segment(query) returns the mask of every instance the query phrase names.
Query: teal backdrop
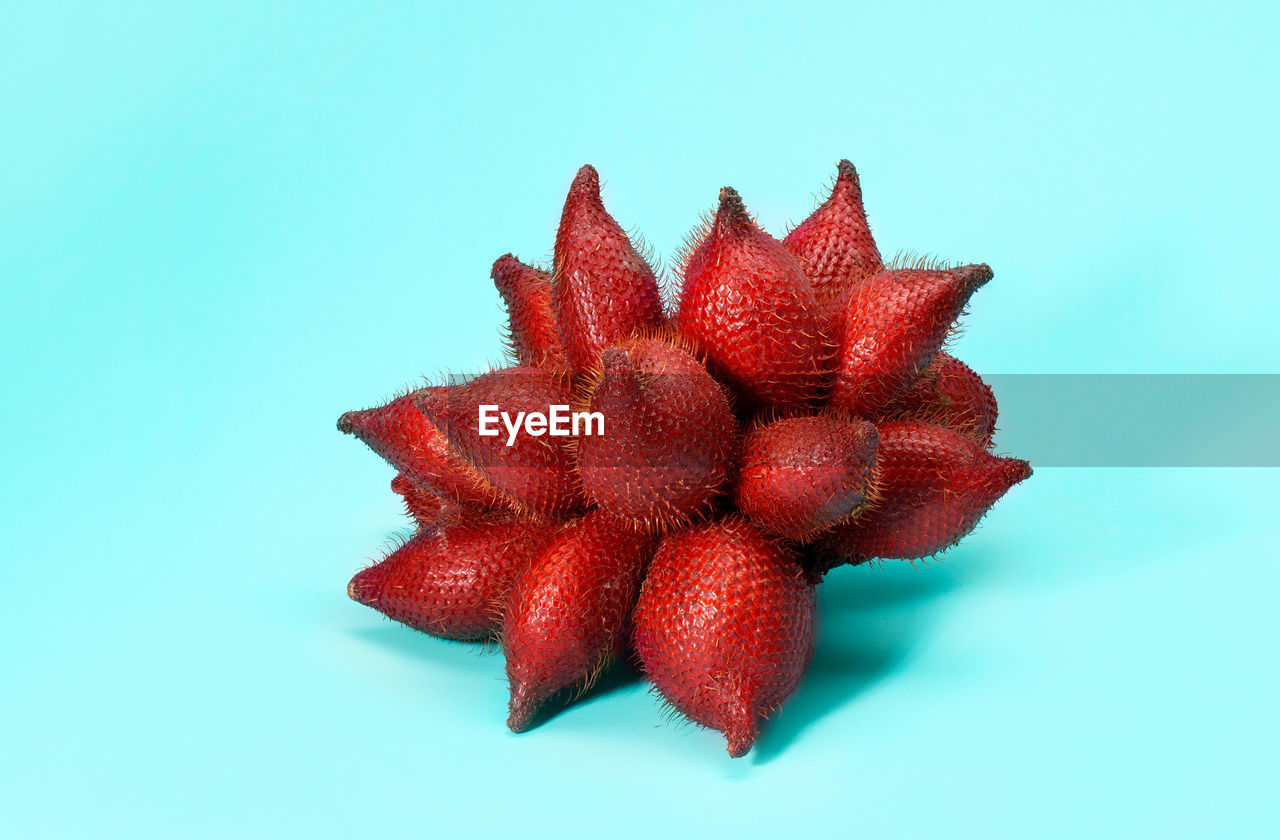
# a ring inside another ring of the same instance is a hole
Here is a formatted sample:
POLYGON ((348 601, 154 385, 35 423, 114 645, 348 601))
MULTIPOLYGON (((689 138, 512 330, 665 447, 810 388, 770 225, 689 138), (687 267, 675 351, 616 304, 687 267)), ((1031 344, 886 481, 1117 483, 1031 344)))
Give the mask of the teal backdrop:
POLYGON ((1280 373, 1276 347, 1280 11, 1271 3, 549 4, 231 3, 7 4, 0 34, 0 340, 4 362, 0 419, 0 833, 10 837, 1277 837, 1278 472, 1266 469, 1044 468, 1000 503, 978 532, 941 562, 838 570, 822 590, 819 648, 808 679, 747 758, 730 761, 718 735, 672 722, 642 684, 622 679, 521 737, 506 732, 502 656, 415 634, 346 599, 346 580, 406 528, 387 466, 334 428, 335 418, 430 376, 479 370, 500 359, 500 308, 487 268, 503 252, 546 258, 570 177, 586 161, 600 168, 610 209, 667 258, 728 183, 775 233, 808 214, 842 156, 855 160, 881 248, 992 264, 997 277, 975 297, 955 352, 983 373, 1280 373))

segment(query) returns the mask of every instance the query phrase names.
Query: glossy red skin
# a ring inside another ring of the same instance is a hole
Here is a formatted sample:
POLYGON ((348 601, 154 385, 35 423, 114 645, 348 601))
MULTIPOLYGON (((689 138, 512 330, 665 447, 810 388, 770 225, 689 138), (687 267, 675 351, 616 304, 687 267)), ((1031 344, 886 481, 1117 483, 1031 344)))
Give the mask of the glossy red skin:
POLYGON ((509 436, 502 421, 496 422, 497 436, 479 435, 479 405, 495 405, 515 419, 519 411, 549 414, 552 405, 572 405, 572 386, 568 375, 542 368, 517 366, 488 373, 438 392, 419 393, 416 404, 421 412, 444 431, 451 446, 492 486, 506 504, 521 514, 541 518, 565 517, 585 509, 586 501, 574 466, 569 437, 528 434, 522 427, 511 446, 506 446, 509 436))
POLYGON ((655 274, 602 204, 596 170, 584 166, 570 189, 557 235, 552 277, 507 255, 494 264, 492 276, 508 308, 512 349, 521 365, 456 386, 424 389, 379 408, 342 415, 338 428, 361 438, 402 472, 393 484, 421 529, 409 543, 351 581, 349 595, 419 629, 456 638, 483 638, 503 628, 512 690, 510 726, 522 730, 549 695, 584 686, 631 641, 649 677, 678 711, 725 734, 731 756, 748 752, 764 718, 794 691, 813 652, 814 588, 831 565, 879 557, 925 557, 963 537, 997 498, 1031 472, 1026 462, 987 454, 997 409, 982 380, 939 350, 970 295, 992 276, 985 264, 944 271, 886 270, 866 221, 856 171, 843 160, 829 199, 780 243, 755 226, 734 190, 722 190, 719 210, 685 257, 676 324, 683 346, 705 356, 706 367, 652 339, 666 334, 655 274), (606 410, 606 427, 620 433, 604 446, 520 432, 510 449, 505 435, 479 437, 476 408, 483 402, 510 411, 545 411, 554 403, 606 410), (792 418, 750 430, 744 453, 736 424, 750 417, 792 418), (719 380, 733 409, 727 412, 706 384, 719 380), (667 367, 679 368, 685 386, 663 384, 667 367), (876 447, 858 416, 878 421, 876 447), (725 459, 726 430, 738 445, 725 459), (795 416, 823 409, 822 419, 795 416), (685 520, 724 517, 690 526, 685 520))
POLYGON ((665 340, 636 338, 608 348, 602 356, 602 371, 588 387, 585 409, 605 415, 604 435, 581 436, 576 440, 579 475, 590 500, 616 516, 648 527, 663 528, 705 515, 728 488, 737 450, 737 422, 726 393, 694 356, 665 340))
POLYGON ((798 259, 813 288, 819 307, 831 325, 831 338, 839 345, 844 332, 844 313, 852 288, 883 268, 883 261, 868 224, 857 172, 849 160, 840 160, 836 181, 829 198, 784 238, 783 243, 798 259))
POLYGON ((990 387, 967 365, 945 352, 939 352, 933 362, 910 389, 900 397, 885 411, 882 419, 912 419, 925 421, 951 429, 971 438, 984 448, 990 448, 998 415, 997 403, 990 387))
POLYGON ((839 526, 822 539, 823 548, 834 558, 856 561, 873 557, 892 559, 914 559, 928 557, 953 545, 969 533, 993 504, 1015 485, 1031 475, 1031 467, 1026 461, 992 455, 967 437, 949 429, 919 421, 903 420, 880 423, 878 500, 851 524, 839 526))
POLYGON ((735 190, 723 188, 716 217, 685 260, 677 320, 681 334, 706 355, 711 368, 734 387, 735 391, 753 405, 784 408, 814 405, 823 395, 831 370, 833 350, 814 292, 795 257, 753 222, 735 190))
POLYGON ((586 371, 598 365, 601 351, 614 341, 663 324, 663 311, 656 275, 612 216, 605 210, 600 194, 599 175, 589 164, 580 169, 569 190, 555 242, 552 301, 564 347, 575 370, 586 371))
POLYGON ((789 418, 754 427, 745 437, 734 498, 739 510, 758 525, 785 538, 802 542, 858 514, 866 505, 874 492, 878 432, 872 423, 819 415, 789 418))
POLYGON ((515 576, 551 538, 557 526, 504 519, 495 520, 470 518, 426 527, 381 562, 358 573, 348 585, 349 597, 413 628, 444 638, 471 640, 489 638, 500 628, 503 606, 515 576))
POLYGON ((568 361, 553 311, 550 277, 548 273, 522 263, 510 253, 496 260, 492 268, 491 276, 506 305, 511 347, 519 364, 557 368, 568 368, 568 361))
POLYGON ((973 292, 992 277, 989 267, 981 265, 942 271, 903 269, 880 271, 852 290, 846 311, 846 333, 836 364, 836 376, 829 405, 854 416, 875 417, 912 386, 933 360, 973 292))
POLYGON ((648 571, 635 613, 634 645, 648 677, 677 710, 696 722, 724 733, 731 756, 745 755, 758 735, 760 718, 774 711, 797 687, 812 655, 814 628, 814 589, 807 581, 794 552, 765 536, 759 529, 739 517, 732 517, 677 532, 665 537, 648 571))
POLYGON ((491 508, 496 502, 495 494, 480 474, 457 453, 439 427, 423 416, 416 406, 416 401, 445 393, 445 388, 431 387, 399 397, 380 407, 344 413, 338 422, 338 430, 357 437, 415 484, 430 488, 462 505, 479 509, 491 508))
POLYGON ((630 619, 645 568, 657 539, 637 533, 632 527, 597 509, 566 525, 517 577, 506 607, 502 638, 511 692, 508 726, 517 733, 528 728, 536 711, 553 695, 565 689, 587 686, 601 670, 623 652, 629 635, 630 619))

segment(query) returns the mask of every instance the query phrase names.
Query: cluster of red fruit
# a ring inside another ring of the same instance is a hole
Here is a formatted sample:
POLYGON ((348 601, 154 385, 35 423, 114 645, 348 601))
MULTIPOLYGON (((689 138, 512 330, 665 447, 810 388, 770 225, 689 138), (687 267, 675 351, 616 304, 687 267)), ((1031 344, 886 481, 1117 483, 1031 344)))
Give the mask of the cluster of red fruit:
POLYGON ((867 225, 856 171, 842 160, 830 198, 780 242, 758 227, 734 189, 722 189, 717 212, 694 235, 679 261, 679 291, 668 313, 652 266, 602 204, 597 171, 583 166, 568 192, 549 272, 502 256, 491 274, 508 308, 513 366, 455 384, 425 387, 380 407, 343 414, 338 429, 356 435, 399 471, 391 487, 403 496, 419 531, 385 559, 354 576, 350 597, 418 630, 453 639, 501 639, 510 685, 509 727, 522 731, 552 696, 585 689, 609 663, 630 653, 665 700, 691 720, 723 732, 733 757, 748 752, 764 719, 795 690, 812 655, 816 585, 832 566, 878 558, 922 559, 965 537, 998 497, 1031 473, 1027 462, 990 454, 997 405, 990 390, 972 370, 940 350, 972 293, 992 277, 988 266, 886 268, 867 225), (544 413, 557 404, 604 415, 604 434, 575 437, 480 434, 479 406, 544 413))

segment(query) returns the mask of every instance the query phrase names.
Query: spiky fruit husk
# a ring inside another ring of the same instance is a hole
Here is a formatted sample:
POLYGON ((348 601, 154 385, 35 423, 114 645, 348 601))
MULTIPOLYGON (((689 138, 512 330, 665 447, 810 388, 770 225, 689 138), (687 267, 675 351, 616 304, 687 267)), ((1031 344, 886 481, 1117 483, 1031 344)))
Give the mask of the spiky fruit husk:
POLYGON ((425 417, 444 431, 450 445, 478 472, 508 506, 524 515, 542 518, 563 517, 585 509, 585 499, 577 475, 567 437, 531 434, 522 430, 511 440, 503 422, 496 422, 497 434, 480 435, 480 406, 496 406, 514 419, 521 412, 538 412, 549 416, 553 406, 571 406, 573 393, 570 378, 559 372, 527 366, 517 366, 488 373, 441 391, 417 392, 415 404, 425 417))
POLYGON ((550 274, 522 263, 510 253, 496 260, 491 271, 491 277, 502 297, 507 311, 510 348, 518 364, 559 368, 567 368, 568 362, 553 310, 550 274))
POLYGON ((884 268, 882 258, 871 233, 864 208, 859 178, 853 164, 841 159, 836 180, 828 199, 784 238, 783 243, 797 257, 812 286, 820 309, 829 321, 832 340, 839 346, 844 334, 844 312, 851 290, 865 279, 884 268))
POLYGON ((945 352, 939 352, 930 366, 911 388, 894 402, 886 411, 883 419, 913 419, 928 422, 948 428, 970 437, 981 446, 989 448, 992 442, 998 411, 994 394, 989 386, 967 365, 945 352))
POLYGON ((599 175, 590 165, 581 167, 568 192, 555 242, 552 293, 553 306, 567 355, 576 370, 583 371, 595 368, 605 347, 617 340, 662 325, 663 313, 656 275, 645 258, 638 252, 622 228, 605 209, 600 194, 599 175))
POLYGON ((854 288, 845 311, 846 339, 840 348, 830 406, 855 416, 872 417, 884 411, 916 381, 933 360, 973 292, 992 277, 991 269, 983 264, 947 270, 898 269, 880 271, 854 288))
POLYGON ((414 521, 417 526, 422 527, 430 526, 453 511, 442 496, 428 488, 416 484, 403 473, 399 473, 392 480, 391 489, 403 498, 406 515, 414 521))
POLYGON ((873 506, 852 523, 837 527, 822 539, 822 547, 830 558, 855 562, 866 558, 907 559, 925 558, 948 548, 968 534, 996 501, 1015 485, 1031 475, 1031 467, 1026 461, 993 455, 962 434, 921 421, 901 420, 877 424, 880 433, 878 498, 873 506))
POLYGON ((713 368, 750 402, 760 406, 789 408, 816 404, 823 393, 830 372, 833 350, 814 292, 795 257, 754 223, 736 190, 722 188, 717 213, 701 237, 692 246, 685 261, 677 318, 680 332, 705 354, 713 368))
POLYGON ((635 613, 635 649, 649 679, 676 709, 696 722, 724 733, 731 756, 744 756, 757 738, 760 719, 775 710, 797 687, 812 654, 814 623, 814 589, 805 578, 796 554, 739 517, 732 517, 668 535, 662 542, 645 579, 635 613))
POLYGON ((509 727, 518 732, 527 728, 538 709, 552 696, 566 689, 587 687, 606 666, 623 652, 628 638, 630 619, 645 567, 657 539, 637 533, 631 526, 597 509, 566 525, 517 577, 506 607, 502 636, 510 686, 509 727))
POLYGON ((746 434, 740 458, 740 472, 734 496, 739 510, 757 524, 782 537, 803 542, 832 527, 857 515, 871 499, 875 487, 878 432, 870 422, 819 415, 788 418, 756 426, 746 434))
POLYGON ((685 255, 675 323, 664 326, 656 279, 649 263, 602 206, 596 170, 584 166, 569 192, 557 235, 551 278, 509 255, 496 261, 492 275, 508 309, 512 353, 520 365, 457 386, 428 388, 374 410, 344 414, 338 428, 362 438, 401 472, 393 484, 421 529, 415 547, 357 576, 350 594, 437 633, 478 634, 480 603, 495 603, 496 572, 455 597, 469 567, 455 577, 441 537, 480 515, 515 518, 513 526, 543 528, 548 540, 517 617, 504 612, 512 687, 511 725, 522 729, 550 692, 587 685, 603 663, 620 652, 640 567, 658 533, 668 533, 634 612, 637 653, 658 689, 685 715, 723 732, 735 757, 750 749, 762 718, 794 690, 812 650, 814 585, 837 563, 930 554, 962 537, 1001 493, 1031 472, 1025 462, 988 455, 996 404, 977 375, 939 351, 972 292, 992 275, 984 264, 944 271, 886 270, 867 224, 855 170, 842 160, 830 197, 780 243, 756 227, 733 189, 722 189, 718 212, 700 230, 685 255), (514 414, 562 405, 604 411, 609 441, 581 437, 581 449, 542 433, 478 435, 480 403, 514 414), (754 421, 747 453, 722 456, 729 433, 754 421), (671 367, 684 371, 688 387, 660 384, 671 367), (867 425, 855 417, 878 422, 881 444, 874 457, 867 425), (454 618, 431 618, 425 604, 454 618))
POLYGON ((341 432, 354 435, 414 483, 429 488, 465 506, 487 509, 495 503, 495 493, 476 469, 456 452, 440 428, 425 417, 416 406, 419 401, 437 398, 448 389, 433 386, 401 396, 380 407, 344 413, 336 424, 341 432))
POLYGON ((348 585, 349 597, 413 628, 444 638, 463 640, 490 638, 499 628, 505 599, 516 574, 556 532, 553 524, 523 522, 509 518, 470 518, 427 526, 380 562, 358 573, 348 585))
POLYGON ((616 516, 650 528, 668 528, 709 513, 716 500, 728 488, 737 447, 737 422, 726 393, 692 354, 663 338, 631 338, 603 351, 600 370, 586 388, 584 402, 587 411, 601 413, 606 419, 603 434, 577 438, 577 463, 582 484, 592 501, 616 516))

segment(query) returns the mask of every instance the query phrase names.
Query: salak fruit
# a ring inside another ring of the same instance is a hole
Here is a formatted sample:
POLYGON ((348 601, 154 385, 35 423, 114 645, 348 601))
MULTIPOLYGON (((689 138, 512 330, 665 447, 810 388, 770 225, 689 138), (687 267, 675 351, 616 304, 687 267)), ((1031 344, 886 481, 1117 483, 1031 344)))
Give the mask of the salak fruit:
POLYGON ((510 729, 524 731, 553 699, 572 700, 616 660, 631 658, 668 704, 689 720, 723 733, 732 756, 748 753, 763 724, 799 686, 813 650, 816 587, 832 568, 871 560, 928 558, 960 541, 1011 487, 1031 475, 1028 463, 991 452, 997 409, 993 392, 976 373, 943 350, 973 293, 993 277, 989 266, 885 265, 867 222, 858 174, 841 160, 829 198, 781 240, 761 228, 738 193, 728 186, 677 262, 676 295, 664 304, 653 263, 604 207, 597 170, 583 166, 568 190, 550 267, 527 266, 508 253, 492 264, 491 277, 506 307, 509 367, 403 394, 380 407, 342 414, 338 429, 359 438, 397 470, 393 484, 418 532, 350 582, 349 596, 411 627, 451 639, 498 639, 507 658, 510 729), (556 425, 557 410, 573 414, 573 434, 556 425), (485 431, 484 412, 501 411, 504 423, 485 431))
POLYGON ((507 601, 501 639, 510 683, 509 727, 521 732, 546 700, 561 690, 587 688, 609 663, 625 652, 631 617, 655 537, 635 533, 635 527, 598 508, 571 522, 520 572, 507 601))
POLYGON ((665 537, 644 582, 635 614, 635 646, 644 670, 664 697, 689 719, 724 733, 731 756, 745 755, 757 737, 760 718, 775 710, 797 687, 813 652, 814 589, 803 573, 796 553, 740 517, 731 516, 671 533, 665 537))

